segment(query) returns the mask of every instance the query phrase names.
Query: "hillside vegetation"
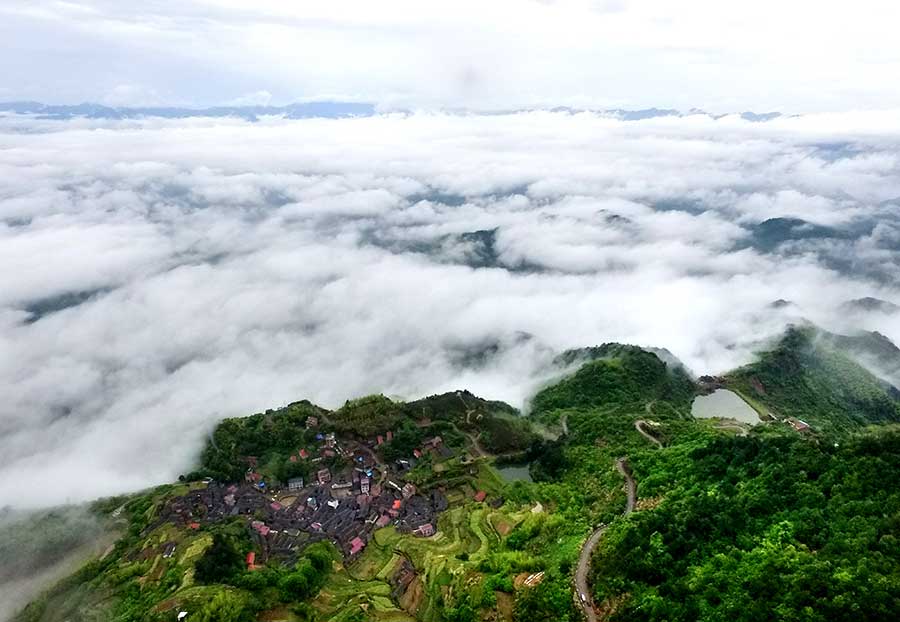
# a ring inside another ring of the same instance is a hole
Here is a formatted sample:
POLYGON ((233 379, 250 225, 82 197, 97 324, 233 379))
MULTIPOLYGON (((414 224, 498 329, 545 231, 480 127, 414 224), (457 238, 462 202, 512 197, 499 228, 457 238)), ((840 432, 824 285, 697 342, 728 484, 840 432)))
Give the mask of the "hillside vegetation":
POLYGON ((590 408, 614 406, 621 408, 640 406, 652 400, 664 401, 676 407, 687 407, 694 394, 694 385, 683 368, 679 366, 670 367, 655 354, 636 347, 617 344, 607 344, 601 347, 566 353, 559 361, 567 363, 576 362, 584 356, 592 360, 580 366, 574 374, 537 393, 531 403, 533 412, 539 414, 562 408, 590 408))
POLYGON ((224 419, 214 430, 201 455, 199 470, 189 475, 188 480, 207 476, 222 481, 239 481, 248 467, 246 456, 256 456, 261 464, 270 465, 273 476, 291 477, 300 473, 285 472, 287 457, 299 448, 314 443, 316 431, 305 428, 309 416, 320 417, 327 411, 307 401, 300 401, 276 410, 271 410, 246 417, 224 419))
POLYGON ((838 347, 841 341, 835 337, 809 326, 790 328, 773 349, 760 353, 758 361, 727 374, 729 384, 754 400, 763 404, 777 417, 797 417, 825 430, 853 430, 872 423, 900 422, 900 406, 895 389, 869 372, 838 347))
POLYGON ((194 619, 230 622, 273 621, 575 622, 582 619, 581 603, 573 597, 573 581, 582 545, 592 532, 601 534, 590 560, 590 587, 598 619, 617 621, 892 621, 900 607, 900 430, 892 389, 856 363, 838 341, 807 327, 791 329, 771 350, 721 380, 776 416, 753 427, 691 418, 691 401, 702 390, 670 355, 614 343, 562 354, 558 364, 572 371, 534 395, 528 416, 462 391, 402 403, 379 395, 353 400, 333 412, 302 401, 278 410, 221 422, 186 482, 136 495, 123 506, 129 529, 112 552, 53 589, 19 616, 18 622, 90 621, 170 622, 179 608, 190 608, 194 619), (363 553, 351 557, 321 538, 302 535, 303 547, 287 562, 275 555, 250 568, 245 555, 265 552, 268 545, 247 524, 267 514, 267 501, 248 515, 205 521, 197 528, 165 518, 174 501, 210 490, 197 478, 208 475, 252 489, 255 475, 270 482, 325 466, 335 469, 366 456, 390 477, 410 482, 424 499, 444 498, 433 536, 420 537, 398 522, 374 529, 363 553), (623 458, 638 487, 634 511, 624 517, 623 458), (528 464, 533 481, 504 481, 497 470, 503 463, 528 464), (779 419, 802 416, 814 427, 800 433, 779 419), (335 455, 325 437, 331 434, 356 457, 335 455), (178 554, 164 558, 166 543, 177 543, 178 554))
POLYGON ((847 439, 834 448, 834 442, 815 444, 796 435, 734 437, 687 444, 677 450, 644 457, 636 469, 641 496, 663 499, 652 511, 637 512, 612 526, 594 557, 593 578, 598 602, 619 603, 614 620, 702 621, 727 620, 754 622, 762 620, 833 622, 841 620, 892 620, 900 607, 900 431, 892 429, 847 439))
POLYGON ((570 434, 535 459, 542 475, 552 471, 555 481, 591 490, 611 458, 627 454, 639 485, 639 512, 614 520, 593 557, 594 600, 607 619, 622 620, 889 620, 900 607, 900 504, 900 431, 890 427, 848 435, 868 424, 895 422, 897 410, 892 389, 856 363, 838 341, 812 329, 794 329, 753 364, 727 375, 728 382, 781 417, 804 417, 820 432, 807 438, 775 421, 757 426, 746 437, 716 431, 710 422, 684 420, 695 387, 677 368, 669 370, 651 355, 616 345, 587 350, 589 360, 576 373, 535 396, 532 416, 551 421, 566 417, 570 434), (654 419, 654 433, 666 446, 656 450, 634 433, 633 424, 641 419, 654 419))
POLYGON ((291 462, 290 457, 303 447, 313 453, 320 439, 316 437, 326 430, 359 439, 371 438, 391 431, 394 438, 384 449, 387 459, 395 459, 411 453, 428 435, 441 435, 448 444, 459 447, 466 443, 466 433, 477 439, 487 450, 497 453, 519 452, 528 448, 537 436, 518 415, 518 411, 503 402, 484 400, 466 391, 458 391, 424 398, 410 402, 394 401, 382 395, 371 395, 347 401, 340 409, 329 411, 305 400, 249 416, 222 420, 212 433, 201 455, 199 467, 184 477, 188 480, 210 477, 219 481, 239 481, 248 468, 248 458, 253 457, 265 479, 283 482, 294 477, 307 477, 310 473, 309 462, 291 462), (309 416, 317 421, 317 426, 306 426, 309 416))

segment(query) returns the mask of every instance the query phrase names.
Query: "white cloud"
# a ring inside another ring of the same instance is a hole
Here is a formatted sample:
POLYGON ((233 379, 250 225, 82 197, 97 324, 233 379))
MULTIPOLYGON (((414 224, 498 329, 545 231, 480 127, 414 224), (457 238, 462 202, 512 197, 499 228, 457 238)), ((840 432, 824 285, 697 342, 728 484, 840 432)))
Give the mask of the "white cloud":
MULTIPOLYGON (((304 397, 333 407, 350 397, 376 391, 411 398, 460 387, 520 405, 541 381, 554 351, 613 340, 668 348, 698 372, 717 372, 746 361, 757 340, 777 333, 787 319, 764 310, 776 298, 792 299, 814 320, 842 327, 833 310, 845 299, 871 294, 900 302, 896 282, 873 280, 896 262, 896 224, 881 198, 900 196, 896 155, 900 138, 896 118, 873 135, 868 114, 798 118, 763 124, 695 117, 626 122, 599 116, 535 113, 494 116, 390 115, 359 119, 246 122, 214 119, 56 122, 0 119, 0 264, 0 359, 0 500, 24 506, 82 500, 172 479, 190 467, 207 432, 221 417, 248 413, 304 397), (749 247, 752 225, 773 216, 794 216, 837 227, 877 222, 852 240, 799 242, 793 255, 768 254, 749 247), (94 292, 93 298, 26 324, 26 307, 72 292, 94 292), (500 351, 478 370, 460 367, 461 351, 495 343, 500 351), (850 258, 854 269, 840 275, 829 261, 850 258), (853 151, 822 151, 823 144, 854 144, 853 151), (458 236, 479 230, 496 232, 490 237, 458 236), (472 261, 495 262, 495 267, 472 269, 472 261)), ((881 332, 900 339, 900 324, 887 322, 881 332)))

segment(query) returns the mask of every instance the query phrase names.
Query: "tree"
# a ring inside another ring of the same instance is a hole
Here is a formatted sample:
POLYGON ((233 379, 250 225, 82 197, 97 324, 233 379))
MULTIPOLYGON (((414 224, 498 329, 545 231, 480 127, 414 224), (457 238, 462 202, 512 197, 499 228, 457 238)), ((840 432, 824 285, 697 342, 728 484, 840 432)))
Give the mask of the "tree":
POLYGON ((546 621, 565 622, 581 618, 574 612, 570 586, 567 581, 561 578, 545 580, 536 587, 520 589, 517 593, 514 605, 513 618, 514 622, 533 622, 546 621))
POLYGON ((191 616, 192 622, 251 622, 254 618, 253 612, 245 600, 231 592, 224 591, 217 594, 198 611, 191 616))
POLYGON ((195 579, 202 583, 220 583, 229 581, 243 570, 244 564, 244 555, 234 537, 223 533, 214 533, 213 538, 213 543, 204 553, 195 566, 195 579))

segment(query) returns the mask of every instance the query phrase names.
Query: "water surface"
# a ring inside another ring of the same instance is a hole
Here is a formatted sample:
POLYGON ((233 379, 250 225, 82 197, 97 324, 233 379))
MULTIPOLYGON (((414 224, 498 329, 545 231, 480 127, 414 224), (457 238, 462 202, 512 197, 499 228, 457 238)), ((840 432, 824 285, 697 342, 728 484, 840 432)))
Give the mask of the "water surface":
POLYGON ((744 423, 755 424, 760 422, 758 414, 745 401, 732 391, 719 389, 710 394, 696 397, 692 404, 692 415, 697 418, 730 418, 744 423))

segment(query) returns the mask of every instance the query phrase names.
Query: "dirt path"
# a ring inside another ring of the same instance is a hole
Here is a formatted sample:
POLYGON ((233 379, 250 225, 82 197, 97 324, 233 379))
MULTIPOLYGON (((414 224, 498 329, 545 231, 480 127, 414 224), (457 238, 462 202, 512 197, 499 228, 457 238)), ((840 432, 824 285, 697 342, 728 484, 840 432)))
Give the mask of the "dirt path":
POLYGON ((637 420, 634 425, 636 430, 645 438, 661 448, 663 447, 662 442, 648 432, 644 427, 644 426, 649 424, 644 420, 637 420))
POLYGON ((471 424, 470 418, 471 414, 476 411, 474 409, 470 409, 468 404, 464 400, 460 391, 456 391, 456 395, 460 400, 463 405, 464 409, 466 413, 466 423, 467 425, 471 424))
POLYGON ((471 442, 475 453, 477 457, 491 457, 491 454, 482 448, 479 443, 477 439, 473 434, 469 433, 463 433, 471 442))
MULTIPOLYGON (((575 576, 575 587, 577 600, 582 608, 587 622, 594 622, 598 620, 588 581, 591 554, 607 529, 608 525, 600 525, 590 536, 583 546, 579 558, 575 576)), ((636 500, 636 485, 626 458, 619 458, 616 462, 616 469, 624 477, 627 499, 623 517, 633 512, 636 500)))
MULTIPOLYGON (((491 457, 491 454, 483 449, 478 442, 476 435, 466 432, 462 432, 451 420, 450 424, 457 432, 461 433, 467 437, 473 446, 473 450, 477 457, 491 457)), ((471 424, 470 417, 472 413, 477 412, 473 409, 470 409, 460 391, 456 391, 457 396, 463 405, 466 412, 466 423, 471 424)))
POLYGON ((632 475, 630 467, 627 462, 627 458, 619 458, 616 462, 616 468, 625 479, 625 485, 627 497, 626 507, 623 513, 623 517, 629 515, 634 509, 636 501, 636 483, 632 475))
POLYGON ((475 455, 476 458, 491 458, 493 455, 480 446, 476 436, 474 434, 462 431, 453 421, 446 422, 457 432, 465 436, 470 442, 472 446, 472 451, 475 455))

